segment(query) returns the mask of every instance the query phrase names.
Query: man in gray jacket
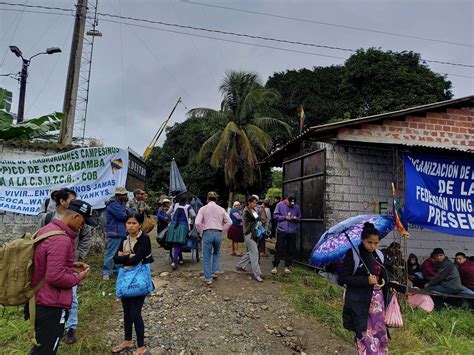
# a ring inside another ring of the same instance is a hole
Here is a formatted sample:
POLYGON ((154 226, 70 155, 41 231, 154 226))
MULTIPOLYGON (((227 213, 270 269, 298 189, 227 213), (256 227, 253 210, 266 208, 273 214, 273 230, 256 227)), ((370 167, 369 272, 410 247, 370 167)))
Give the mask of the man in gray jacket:
MULTIPOLYGON (((50 223, 54 219, 60 219, 64 212, 72 201, 76 199, 76 192, 67 188, 62 188, 54 194, 54 204, 57 206, 56 209, 40 215, 39 229, 40 228, 50 223)), ((89 252, 91 247, 92 237, 91 233, 92 229, 89 225, 84 225, 78 232, 75 241, 75 261, 79 261, 85 259, 89 252)), ((77 313, 78 307, 77 290, 77 286, 73 286, 73 299, 72 304, 65 328, 66 335, 65 342, 67 344, 73 344, 77 341, 74 333, 78 323, 77 313)))
POLYGON ((447 294, 462 294, 474 296, 474 292, 462 285, 458 270, 455 266, 446 256, 442 248, 435 248, 431 255, 437 265, 437 273, 426 285, 426 291, 434 291, 447 294))

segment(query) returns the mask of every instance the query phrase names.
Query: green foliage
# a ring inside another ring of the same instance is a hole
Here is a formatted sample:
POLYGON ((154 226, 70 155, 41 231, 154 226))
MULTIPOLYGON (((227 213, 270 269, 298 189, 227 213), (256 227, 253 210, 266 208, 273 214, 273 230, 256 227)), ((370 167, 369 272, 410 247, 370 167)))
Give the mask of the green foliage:
POLYGON ((200 148, 210 134, 215 130, 222 126, 218 121, 211 118, 201 118, 191 117, 183 122, 175 124, 167 129, 166 135, 166 139, 162 147, 155 147, 147 163, 148 167, 147 188, 156 191, 164 191, 167 195, 169 188, 169 179, 170 163, 174 157, 184 181, 189 191, 203 198, 205 197, 208 191, 212 190, 218 192, 221 197, 226 196, 226 188, 224 182, 223 169, 214 170, 210 165, 208 159, 198 162, 196 156, 200 148))
MULTIPOLYGON (((470 354, 474 348, 474 313, 464 309, 446 309, 429 314, 421 309, 413 309, 405 304, 402 296, 399 298, 403 315, 404 327, 399 329, 390 329, 391 338, 390 345, 390 353, 397 354, 470 354)), ((277 280, 286 284, 286 292, 287 296, 298 311, 305 314, 313 316, 322 322, 343 339, 349 343, 353 343, 353 334, 342 327, 343 288, 329 282, 308 268, 296 267, 291 275, 280 275, 274 276, 277 280)))
POLYGON ((282 189, 280 188, 276 188, 272 187, 273 188, 269 188, 267 191, 265 198, 274 201, 275 198, 277 197, 281 197, 282 195, 282 189))
MULTIPOLYGON (((105 335, 110 329, 107 322, 110 316, 117 309, 118 304, 115 300, 115 284, 111 282, 106 283, 101 280, 101 271, 102 262, 101 258, 93 257, 87 261, 92 267, 93 271, 87 280, 80 285, 79 290, 79 313, 80 325, 77 330, 77 334, 78 342, 73 345, 66 345, 62 343, 59 349, 59 353, 64 354, 103 354, 110 353, 110 347, 106 344, 105 335)), ((30 322, 23 320, 23 307, 8 307, 3 315, 0 316, 0 349, 2 354, 27 354, 32 347, 30 322)))
POLYGON ((282 188, 283 174, 282 170, 278 169, 272 169, 271 173, 272 175, 272 188, 282 188))
POLYGON ((305 128, 325 123, 393 111, 452 98, 451 83, 442 76, 431 71, 426 64, 421 61, 419 54, 411 52, 386 52, 372 48, 367 50, 360 50, 349 58, 343 66, 317 67, 311 69, 289 70, 285 72, 276 73, 267 80, 266 87, 277 90, 281 96, 281 101, 275 102, 274 107, 286 116, 285 121, 293 126, 295 134, 299 131, 297 113, 298 106, 303 104, 306 116, 305 128))
POLYGON ((26 141, 44 136, 49 132, 56 131, 60 128, 61 120, 65 117, 63 113, 56 112, 36 118, 25 121, 18 124, 14 124, 14 115, 10 112, 12 99, 12 93, 4 89, 0 88, 0 139, 7 140, 26 141))
POLYGON ((8 89, 0 88, 0 110, 5 110, 6 112, 10 112, 11 108, 12 98, 12 92, 7 90, 8 89))
POLYGON ((360 49, 345 62, 343 79, 340 88, 342 95, 350 99, 347 111, 351 112, 352 117, 361 117, 389 111, 393 111, 452 98, 451 82, 446 80, 442 75, 433 72, 421 61, 420 54, 412 52, 394 52, 390 51, 386 52, 372 48, 365 51, 360 49))
POLYGON ((242 191, 258 184, 261 178, 261 173, 258 159, 268 154, 273 145, 272 137, 267 133, 268 129, 280 127, 290 132, 290 127, 285 123, 275 118, 262 116, 266 108, 280 97, 275 90, 263 88, 256 74, 247 72, 238 72, 234 71, 227 73, 220 88, 223 98, 220 110, 215 110, 207 108, 196 108, 189 111, 189 117, 215 119, 225 127, 214 130, 212 134, 208 135, 198 154, 198 160, 203 162, 205 155, 210 154, 210 165, 215 169, 223 168, 225 183, 231 191, 242 191))

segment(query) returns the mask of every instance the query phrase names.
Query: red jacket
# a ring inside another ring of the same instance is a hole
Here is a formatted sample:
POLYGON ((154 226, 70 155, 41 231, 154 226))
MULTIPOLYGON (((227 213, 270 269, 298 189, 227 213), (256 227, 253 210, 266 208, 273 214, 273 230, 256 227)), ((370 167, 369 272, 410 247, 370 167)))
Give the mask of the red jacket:
POLYGON ((462 264, 457 264, 462 284, 472 290, 474 290, 474 262, 470 261, 471 260, 467 260, 462 264))
POLYGON ((428 280, 436 276, 437 272, 437 268, 433 261, 429 258, 427 258, 422 264, 422 273, 424 278, 428 280))
POLYGON ((34 272, 32 282, 33 288, 43 279, 45 279, 44 284, 35 292, 36 304, 46 306, 62 308, 70 308, 72 303, 72 287, 76 285, 80 282, 79 276, 73 272, 74 254, 74 240, 77 233, 70 228, 60 220, 53 220, 51 223, 40 229, 37 235, 39 237, 46 232, 54 230, 63 230, 66 234, 52 236, 38 243, 36 246, 34 254, 34 272))

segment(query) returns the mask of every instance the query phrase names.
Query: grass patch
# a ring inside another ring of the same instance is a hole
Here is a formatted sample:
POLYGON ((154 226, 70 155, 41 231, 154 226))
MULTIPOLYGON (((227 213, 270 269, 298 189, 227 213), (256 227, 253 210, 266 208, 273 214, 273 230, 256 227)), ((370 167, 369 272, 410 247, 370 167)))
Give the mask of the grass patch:
MULTIPOLYGON (((392 339, 390 343, 390 352, 394 354, 420 353, 431 354, 467 354, 472 353, 474 346, 474 312, 467 310, 450 308, 430 314, 422 310, 417 309, 413 310, 401 300, 404 324, 403 328, 390 330, 392 339)), ((275 279, 285 284, 286 295, 297 311, 307 315, 313 316, 348 343, 353 344, 353 334, 342 327, 343 288, 329 282, 308 268, 295 267, 291 275, 276 275, 275 279)))
MULTIPOLYGON (((101 275, 102 257, 92 257, 85 261, 90 264, 92 268, 91 274, 87 280, 82 283, 78 290, 79 308, 79 325, 76 334, 78 341, 75 345, 69 345, 61 344, 58 353, 64 354, 109 353, 110 349, 105 342, 105 335, 109 329, 106 325, 107 321, 115 310, 118 304, 115 300, 115 282, 102 282, 101 275)), ((0 317, 0 347, 2 354, 23 354, 28 353, 32 346, 31 337, 31 330, 29 321, 23 321, 23 311, 22 307, 8 307, 0 317)))

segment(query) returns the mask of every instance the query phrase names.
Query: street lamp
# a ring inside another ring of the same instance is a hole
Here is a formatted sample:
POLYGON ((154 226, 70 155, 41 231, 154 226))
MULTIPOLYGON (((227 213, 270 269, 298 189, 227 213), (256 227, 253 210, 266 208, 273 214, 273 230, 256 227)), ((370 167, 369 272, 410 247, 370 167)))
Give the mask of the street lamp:
POLYGON ((26 93, 26 87, 28 72, 28 68, 32 59, 37 56, 44 54, 52 54, 61 52, 61 48, 55 47, 47 48, 45 52, 41 52, 34 55, 27 59, 24 58, 21 50, 16 46, 9 46, 10 50, 18 57, 22 59, 22 69, 20 75, 20 93, 18 110, 17 119, 17 123, 23 122, 24 116, 25 97, 26 93))

